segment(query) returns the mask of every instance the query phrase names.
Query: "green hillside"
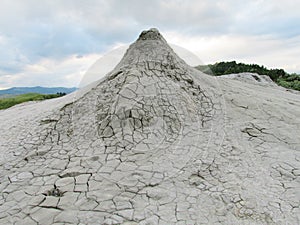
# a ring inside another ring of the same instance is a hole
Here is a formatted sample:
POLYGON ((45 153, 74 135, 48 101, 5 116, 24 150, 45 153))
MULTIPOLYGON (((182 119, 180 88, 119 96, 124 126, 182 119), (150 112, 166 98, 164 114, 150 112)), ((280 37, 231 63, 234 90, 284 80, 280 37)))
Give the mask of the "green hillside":
POLYGON ((19 95, 12 97, 4 98, 0 99, 0 110, 3 109, 5 109, 24 102, 33 101, 39 101, 47 99, 56 98, 65 95, 65 93, 47 94, 29 93, 25 94, 19 95))

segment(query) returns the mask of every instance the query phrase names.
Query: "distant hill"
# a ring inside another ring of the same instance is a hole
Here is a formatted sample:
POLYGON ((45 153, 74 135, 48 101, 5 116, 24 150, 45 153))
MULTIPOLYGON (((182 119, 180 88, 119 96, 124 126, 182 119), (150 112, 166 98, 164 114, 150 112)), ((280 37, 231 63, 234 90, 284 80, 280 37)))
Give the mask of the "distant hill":
POLYGON ((18 104, 30 101, 40 101, 64 96, 65 94, 66 93, 58 92, 60 93, 52 94, 45 94, 33 93, 29 93, 18 95, 1 95, 4 96, 9 96, 7 97, 0 97, 0 110, 8 108, 18 104))
POLYGON ((9 96, 30 93, 48 94, 65 93, 67 94, 73 92, 78 89, 75 87, 70 88, 62 87, 46 87, 37 86, 33 87, 13 87, 8 89, 0 90, 0 96, 9 96))

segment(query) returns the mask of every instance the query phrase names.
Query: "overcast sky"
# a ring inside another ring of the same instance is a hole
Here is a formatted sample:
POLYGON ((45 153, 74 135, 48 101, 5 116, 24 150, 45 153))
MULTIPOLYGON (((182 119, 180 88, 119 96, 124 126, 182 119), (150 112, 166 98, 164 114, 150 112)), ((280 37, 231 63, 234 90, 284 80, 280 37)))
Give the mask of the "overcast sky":
POLYGON ((197 55, 203 63, 213 63, 219 61, 235 60, 239 62, 256 63, 272 68, 282 68, 289 72, 295 72, 300 73, 300 0, 253 0, 249 1, 235 0, 111 0, 1 0, 0 13, 0 89, 16 86, 77 86, 84 74, 92 64, 104 54, 114 48, 135 41, 141 31, 153 27, 158 28, 168 42, 185 48, 197 55))

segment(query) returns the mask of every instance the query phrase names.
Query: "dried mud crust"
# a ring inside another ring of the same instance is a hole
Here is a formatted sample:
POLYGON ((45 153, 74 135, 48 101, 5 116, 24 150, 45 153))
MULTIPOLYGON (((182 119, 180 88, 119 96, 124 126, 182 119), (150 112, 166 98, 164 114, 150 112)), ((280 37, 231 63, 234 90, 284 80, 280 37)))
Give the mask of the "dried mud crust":
MULTIPOLYGON (((276 122, 276 131, 271 127, 277 119, 267 109, 271 105, 278 110, 274 104, 259 96, 259 92, 251 93, 253 86, 239 87, 227 80, 218 82, 194 70, 177 57, 157 30, 152 29, 142 33, 137 41, 130 47, 117 67, 101 82, 84 95, 46 116, 38 115, 31 128, 22 123, 25 134, 7 146, 11 159, 1 165, 0 224, 7 224, 267 224, 284 224, 287 220, 292 224, 299 222, 299 202, 296 191, 299 186, 299 154, 295 149, 299 148, 299 143, 285 133, 284 124, 290 124, 293 119, 294 129, 299 130, 299 122, 292 113, 285 114, 290 120, 276 122), (259 100, 265 104, 258 104, 259 100)), ((299 101, 289 99, 294 102, 293 111, 299 112, 299 101)))

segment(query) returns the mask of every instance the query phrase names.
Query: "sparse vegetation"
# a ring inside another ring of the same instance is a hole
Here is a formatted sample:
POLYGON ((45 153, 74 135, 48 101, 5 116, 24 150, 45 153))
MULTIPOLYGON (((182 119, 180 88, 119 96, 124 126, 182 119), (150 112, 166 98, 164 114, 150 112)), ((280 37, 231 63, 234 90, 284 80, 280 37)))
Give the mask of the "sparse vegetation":
POLYGON ((300 91, 300 75, 296 74, 292 74, 287 76, 282 77, 277 80, 277 84, 286 88, 294 89, 300 91))
POLYGON ((214 64, 202 65, 196 67, 196 68, 205 73, 212 75, 218 76, 227 74, 247 72, 256 73, 262 75, 266 75, 268 76, 275 82, 279 85, 284 87, 287 88, 298 90, 300 91, 300 75, 298 74, 289 74, 282 69, 267 69, 266 67, 255 64, 236 63, 236 61, 233 61, 229 62, 219 62, 214 64))
POLYGON ((67 93, 58 92, 60 93, 52 94, 46 94, 30 93, 19 95, 11 97, 5 98, 0 99, 0 109, 5 109, 24 102, 33 101, 39 101, 54 98, 60 97, 66 94, 67 93))

